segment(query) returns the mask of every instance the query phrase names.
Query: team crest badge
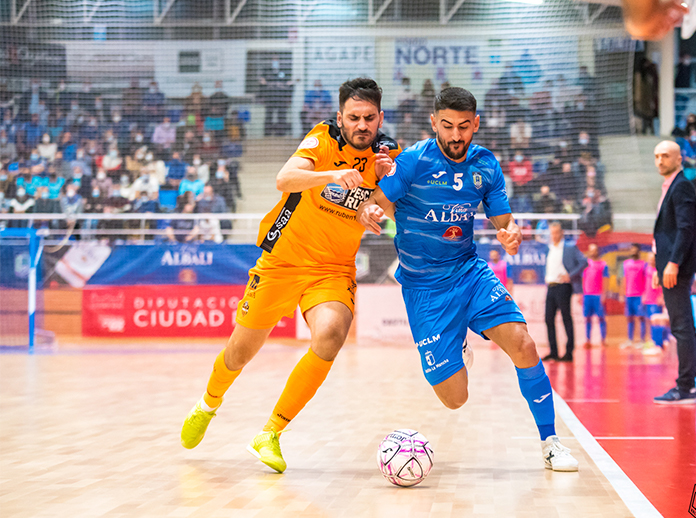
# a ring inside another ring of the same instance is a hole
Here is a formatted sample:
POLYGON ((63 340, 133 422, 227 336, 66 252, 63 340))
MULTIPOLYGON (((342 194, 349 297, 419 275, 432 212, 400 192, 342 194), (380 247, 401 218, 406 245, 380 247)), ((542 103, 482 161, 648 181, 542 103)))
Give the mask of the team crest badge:
POLYGON ((482 175, 477 171, 475 171, 472 177, 474 185, 479 190, 482 186, 482 175))
POLYGON ((247 301, 246 300, 242 306, 242 307, 241 311, 243 316, 245 316, 248 314, 249 310, 249 302, 247 301))
POLYGON ((457 226, 450 226, 445 232, 442 237, 450 241, 456 241, 461 239, 463 235, 463 232, 461 228, 457 226))

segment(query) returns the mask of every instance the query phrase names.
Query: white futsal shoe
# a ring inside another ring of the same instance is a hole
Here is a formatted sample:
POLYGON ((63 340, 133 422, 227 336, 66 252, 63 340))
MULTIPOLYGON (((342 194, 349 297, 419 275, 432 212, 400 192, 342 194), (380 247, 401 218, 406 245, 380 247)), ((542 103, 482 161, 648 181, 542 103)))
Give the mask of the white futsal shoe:
POLYGON ((565 447, 561 444, 558 436, 552 435, 542 442, 542 452, 546 469, 550 469, 554 471, 569 472, 573 472, 578 471, 578 462, 570 453, 570 449, 565 447))
POLYGON ((474 361, 474 356, 472 348, 468 345, 468 341, 466 338, 463 345, 462 355, 463 353, 463 360, 468 373, 470 371, 474 361))

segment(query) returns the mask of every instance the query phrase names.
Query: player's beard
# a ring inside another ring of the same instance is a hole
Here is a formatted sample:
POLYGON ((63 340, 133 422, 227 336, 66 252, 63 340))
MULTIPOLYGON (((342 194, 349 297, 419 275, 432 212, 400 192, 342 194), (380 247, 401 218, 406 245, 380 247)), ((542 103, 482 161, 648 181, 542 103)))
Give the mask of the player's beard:
POLYGON ((458 160, 465 156, 468 150, 470 144, 463 140, 458 142, 453 141, 449 142, 446 142, 441 139, 439 133, 437 133, 436 136, 441 149, 445 154, 449 158, 453 160, 458 160), (462 143, 462 150, 458 152, 451 148, 452 144, 457 144, 462 143))
POLYGON ((340 129, 343 139, 352 147, 358 151, 363 151, 371 147, 375 137, 376 137, 376 134, 372 134, 369 130, 365 131, 355 131, 349 134, 343 126, 340 129), (356 142, 354 138, 357 135, 364 135, 368 138, 362 140, 363 143, 356 142))

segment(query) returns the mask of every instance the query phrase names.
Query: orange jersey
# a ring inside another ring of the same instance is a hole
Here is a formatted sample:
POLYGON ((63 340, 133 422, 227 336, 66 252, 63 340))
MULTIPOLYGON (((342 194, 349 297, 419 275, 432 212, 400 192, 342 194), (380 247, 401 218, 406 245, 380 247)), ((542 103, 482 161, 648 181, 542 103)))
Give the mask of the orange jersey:
POLYGON ((293 155, 311 160, 314 164, 315 171, 325 171, 354 168, 362 174, 363 182, 359 187, 346 191, 336 184, 331 183, 296 193, 284 193, 281 200, 262 220, 257 243, 264 251, 259 263, 279 264, 279 262, 295 266, 332 265, 354 269, 356 256, 365 227, 356 221, 356 211, 361 202, 367 199, 376 187, 377 177, 374 169, 375 155, 381 145, 388 146, 390 157, 395 158, 401 150, 396 142, 379 132, 372 147, 363 151, 357 151, 344 141, 335 120, 327 120, 314 127, 307 135, 293 155))

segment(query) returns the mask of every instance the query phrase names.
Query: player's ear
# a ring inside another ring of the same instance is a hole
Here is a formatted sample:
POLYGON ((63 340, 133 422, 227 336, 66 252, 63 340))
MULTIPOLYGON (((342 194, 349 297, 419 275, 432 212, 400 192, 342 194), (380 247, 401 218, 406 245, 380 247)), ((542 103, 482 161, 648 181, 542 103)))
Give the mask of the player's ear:
POLYGON ((436 123, 436 119, 434 114, 432 112, 430 115, 431 126, 434 133, 437 133, 436 123))
POLYGON ((480 122, 480 117, 478 114, 475 116, 474 123, 474 133, 475 133, 479 130, 480 122))
POLYGON ((342 114, 340 110, 338 110, 336 116, 336 121, 339 128, 342 128, 342 114))
POLYGON ((384 112, 382 111, 380 111, 379 120, 379 126, 377 127, 381 128, 383 124, 384 120, 384 112))

